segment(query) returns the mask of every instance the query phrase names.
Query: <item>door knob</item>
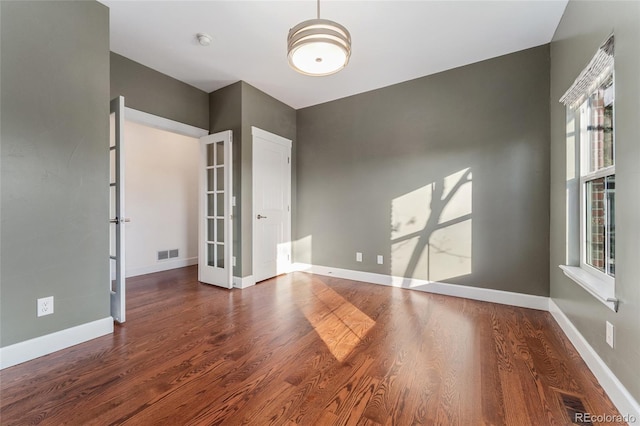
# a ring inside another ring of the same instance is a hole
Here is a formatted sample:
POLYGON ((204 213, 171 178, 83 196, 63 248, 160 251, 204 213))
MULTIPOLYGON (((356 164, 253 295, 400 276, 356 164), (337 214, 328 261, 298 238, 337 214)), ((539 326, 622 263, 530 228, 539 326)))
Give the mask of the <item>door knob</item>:
POLYGON ((264 216, 263 216, 259 214, 257 215, 257 219, 265 219, 268 217, 264 216))
POLYGON ((118 224, 126 222, 131 222, 131 219, 129 218, 120 218, 116 217, 115 219, 110 219, 110 223, 118 224))

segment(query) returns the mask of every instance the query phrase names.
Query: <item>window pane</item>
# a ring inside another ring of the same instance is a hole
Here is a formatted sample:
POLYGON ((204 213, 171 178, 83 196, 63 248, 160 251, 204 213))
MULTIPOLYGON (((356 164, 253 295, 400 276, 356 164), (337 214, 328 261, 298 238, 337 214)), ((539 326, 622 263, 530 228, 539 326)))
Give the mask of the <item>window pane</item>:
POLYGON ((615 175, 605 177, 606 208, 606 230, 605 228, 606 236, 607 254, 606 258, 607 264, 607 273, 612 276, 615 276, 615 175))
POLYGON ((589 172, 596 171, 614 164, 613 110, 614 106, 613 91, 613 77, 611 74, 593 93, 589 99, 588 135, 589 141, 589 172))
POLYGON ((605 178, 599 178, 585 183, 586 203, 586 225, 585 229, 586 237, 586 263, 605 273, 605 212, 604 195, 605 189, 604 182, 605 178))

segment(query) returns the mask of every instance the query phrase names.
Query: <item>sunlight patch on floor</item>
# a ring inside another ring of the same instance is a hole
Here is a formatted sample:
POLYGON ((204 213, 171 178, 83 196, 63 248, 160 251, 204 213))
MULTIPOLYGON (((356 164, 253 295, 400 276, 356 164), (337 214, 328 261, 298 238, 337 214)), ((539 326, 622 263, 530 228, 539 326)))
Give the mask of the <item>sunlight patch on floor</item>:
POLYGON ((356 307, 320 280, 314 279, 311 283, 311 291, 310 298, 299 304, 300 309, 319 336, 336 359, 342 363, 352 351, 362 340, 370 329, 375 325, 375 321, 370 318, 356 307))

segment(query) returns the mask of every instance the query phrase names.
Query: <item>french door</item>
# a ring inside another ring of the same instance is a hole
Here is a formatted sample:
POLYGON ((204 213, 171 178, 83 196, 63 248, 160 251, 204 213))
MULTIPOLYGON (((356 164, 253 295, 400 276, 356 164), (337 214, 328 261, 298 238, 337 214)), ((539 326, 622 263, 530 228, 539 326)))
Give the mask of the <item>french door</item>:
POLYGON ((124 137, 124 98, 120 96, 110 101, 110 178, 109 182, 110 200, 110 221, 109 225, 110 245, 110 303, 111 315, 117 323, 124 323, 126 318, 126 301, 125 264, 125 230, 124 223, 128 221, 124 216, 124 170, 124 151, 123 147, 124 137))
POLYGON ((231 130, 217 133, 200 138, 199 220, 198 280, 201 282, 227 288, 232 288, 233 284, 232 275, 232 150, 232 133, 231 130))

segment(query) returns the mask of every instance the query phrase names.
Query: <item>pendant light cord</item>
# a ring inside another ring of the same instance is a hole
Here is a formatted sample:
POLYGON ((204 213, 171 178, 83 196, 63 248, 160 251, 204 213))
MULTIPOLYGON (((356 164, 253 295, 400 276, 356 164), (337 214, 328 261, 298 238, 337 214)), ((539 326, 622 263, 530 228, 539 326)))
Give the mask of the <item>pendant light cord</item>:
POLYGON ((317 0, 317 19, 320 19, 320 0, 317 0))

